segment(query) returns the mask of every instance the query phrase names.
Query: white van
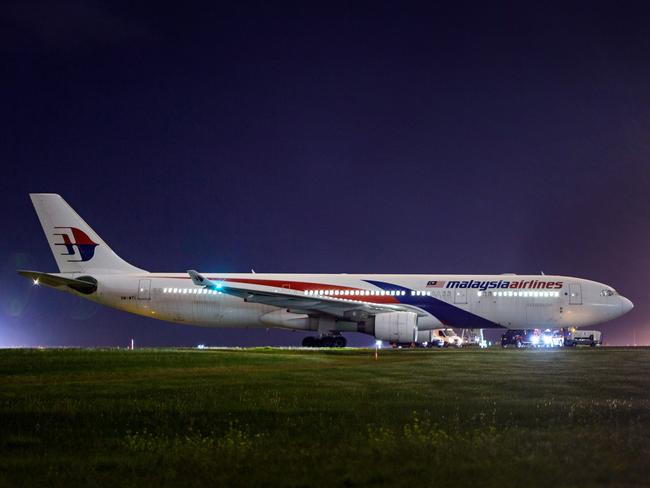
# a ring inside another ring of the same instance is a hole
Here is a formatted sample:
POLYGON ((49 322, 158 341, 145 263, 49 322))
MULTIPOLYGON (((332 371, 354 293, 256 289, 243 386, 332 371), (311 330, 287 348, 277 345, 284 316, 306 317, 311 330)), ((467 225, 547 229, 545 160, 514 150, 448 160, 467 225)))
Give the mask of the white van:
POLYGON ((433 329, 434 337, 442 341, 443 343, 443 347, 462 347, 463 342, 462 338, 458 336, 452 328, 446 328, 444 329, 433 329))

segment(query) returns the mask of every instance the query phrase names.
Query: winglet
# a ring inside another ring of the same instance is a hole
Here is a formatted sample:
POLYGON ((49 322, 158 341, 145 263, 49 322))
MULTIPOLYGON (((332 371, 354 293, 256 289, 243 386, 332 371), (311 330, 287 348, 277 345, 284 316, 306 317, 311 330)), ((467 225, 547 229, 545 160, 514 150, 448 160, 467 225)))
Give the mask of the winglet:
POLYGON ((192 280, 195 285, 200 286, 206 286, 209 284, 209 280, 203 276, 195 270, 189 270, 187 271, 192 280))
POLYGON ((210 280, 199 273, 195 270, 188 270, 187 272, 191 278, 194 285, 207 287, 208 288, 217 290, 221 289, 223 285, 220 283, 216 283, 210 280))

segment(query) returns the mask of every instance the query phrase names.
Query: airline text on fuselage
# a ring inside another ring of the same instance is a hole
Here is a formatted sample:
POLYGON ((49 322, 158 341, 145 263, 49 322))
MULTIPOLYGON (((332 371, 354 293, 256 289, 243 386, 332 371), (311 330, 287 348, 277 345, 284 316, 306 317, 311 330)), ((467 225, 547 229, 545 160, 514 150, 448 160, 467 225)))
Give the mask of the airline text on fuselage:
POLYGON ((490 281, 469 280, 467 281, 447 281, 445 288, 467 288, 478 289, 482 291, 490 289, 561 289, 563 286, 563 282, 533 280, 521 281, 498 280, 490 281))

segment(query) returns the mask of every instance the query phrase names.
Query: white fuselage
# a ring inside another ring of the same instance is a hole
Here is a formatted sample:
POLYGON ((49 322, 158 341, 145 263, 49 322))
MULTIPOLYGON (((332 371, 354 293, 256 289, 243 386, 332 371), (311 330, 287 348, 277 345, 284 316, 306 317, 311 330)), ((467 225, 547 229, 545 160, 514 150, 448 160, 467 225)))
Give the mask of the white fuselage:
MULTIPOLYGON (((562 276, 486 275, 365 275, 339 274, 247 274, 207 273, 211 280, 253 285, 262 290, 337 298, 379 304, 402 304, 419 311, 418 329, 425 330, 444 326, 479 329, 492 328, 511 328, 584 327, 611 320, 629 311, 633 305, 609 286, 589 280, 562 276)), ((195 286, 186 273, 145 273, 94 275, 98 282, 97 292, 90 295, 79 295, 107 306, 160 320, 209 327, 279 327, 293 329, 314 330, 313 322, 306 320, 306 314, 259 303, 250 303, 241 298, 195 286)), ((338 330, 354 330, 350 320, 338 330)))

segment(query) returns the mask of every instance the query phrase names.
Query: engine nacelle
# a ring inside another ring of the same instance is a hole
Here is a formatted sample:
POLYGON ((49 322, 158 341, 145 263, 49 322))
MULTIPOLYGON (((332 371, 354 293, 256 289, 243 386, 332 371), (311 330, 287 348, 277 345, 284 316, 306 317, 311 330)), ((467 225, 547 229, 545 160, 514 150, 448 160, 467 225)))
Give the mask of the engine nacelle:
POLYGON ((385 313, 381 313, 375 316, 375 337, 379 340, 391 342, 406 343, 416 342, 418 333, 417 324, 417 314, 412 312, 389 312, 385 313))

